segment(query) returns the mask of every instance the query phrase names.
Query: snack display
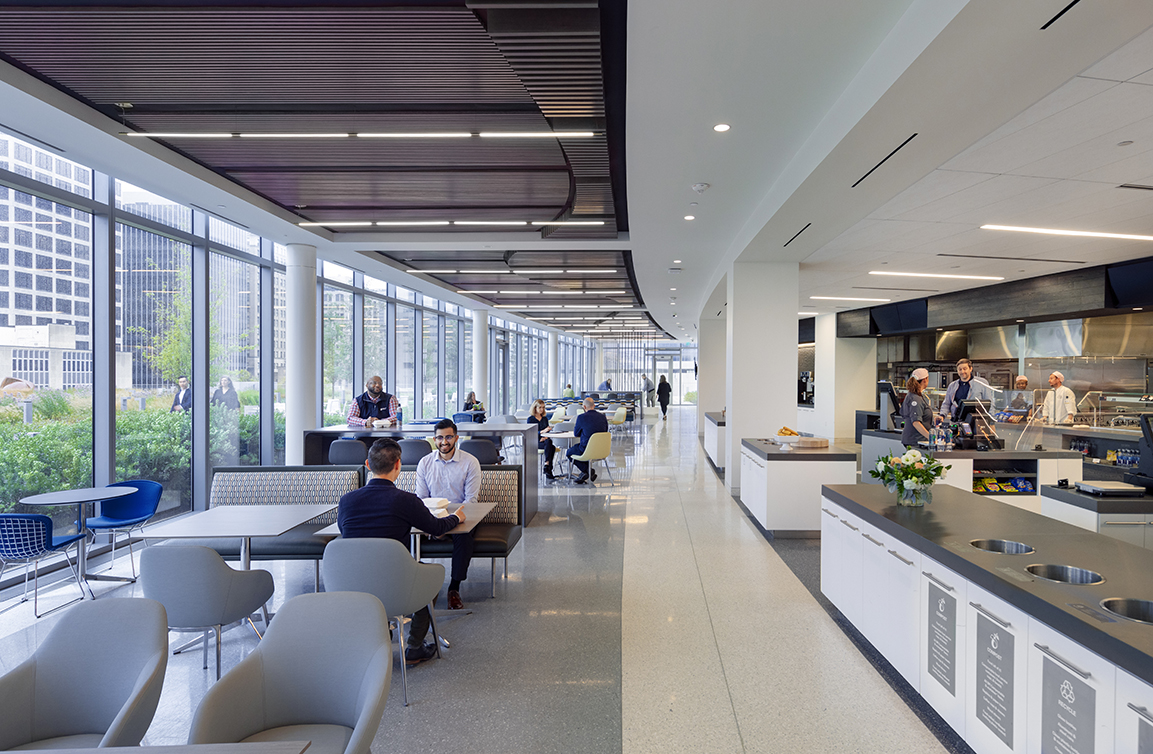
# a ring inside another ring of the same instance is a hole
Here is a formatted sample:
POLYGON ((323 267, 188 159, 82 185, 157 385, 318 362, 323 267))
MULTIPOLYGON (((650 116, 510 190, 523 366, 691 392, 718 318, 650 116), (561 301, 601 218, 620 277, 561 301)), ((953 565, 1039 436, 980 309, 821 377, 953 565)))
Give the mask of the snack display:
POLYGON ((784 426, 776 432, 778 436, 799 436, 799 432, 796 431, 786 426, 784 426))
POLYGON ((984 484, 981 480, 974 479, 972 489, 973 493, 983 493, 987 491, 987 490, 984 484))

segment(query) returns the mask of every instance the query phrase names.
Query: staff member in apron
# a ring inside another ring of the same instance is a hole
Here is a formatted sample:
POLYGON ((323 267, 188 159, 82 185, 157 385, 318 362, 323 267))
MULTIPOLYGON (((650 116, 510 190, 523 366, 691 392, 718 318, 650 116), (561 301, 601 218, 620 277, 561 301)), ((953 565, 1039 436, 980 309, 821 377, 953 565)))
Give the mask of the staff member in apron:
POLYGON ((927 370, 922 368, 915 369, 907 382, 907 393, 901 407, 901 414, 904 420, 901 442, 907 446, 915 446, 917 442, 930 437, 929 427, 933 426, 933 413, 930 401, 923 393, 928 384, 929 374, 927 370))

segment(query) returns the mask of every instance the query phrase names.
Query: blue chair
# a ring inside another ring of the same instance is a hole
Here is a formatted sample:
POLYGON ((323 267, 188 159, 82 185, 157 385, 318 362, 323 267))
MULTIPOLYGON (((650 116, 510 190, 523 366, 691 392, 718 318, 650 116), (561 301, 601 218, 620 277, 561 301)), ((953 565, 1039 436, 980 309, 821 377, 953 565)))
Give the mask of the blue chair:
POLYGON ((78 543, 82 534, 53 536, 53 521, 48 516, 40 514, 8 514, 0 514, 0 580, 9 564, 23 561, 25 566, 25 582, 21 603, 27 601, 28 565, 33 567, 34 601, 34 613, 37 618, 42 617, 38 610, 38 563, 40 559, 63 550, 65 558, 81 591, 81 597, 45 612, 50 613, 84 598, 84 589, 76 569, 68 558, 67 548, 78 543))
POLYGON ((475 423, 475 415, 470 413, 454 413, 452 419, 455 424, 470 423, 475 423))
POLYGON ((98 531, 106 531, 112 534, 112 560, 109 568, 114 567, 116 552, 116 534, 123 533, 127 535, 133 577, 132 582, 136 579, 131 532, 140 528, 156 514, 163 488, 161 484, 148 480, 131 480, 107 485, 111 487, 136 487, 137 492, 119 498, 102 501, 99 516, 86 519, 85 524, 88 530, 94 533, 98 531))

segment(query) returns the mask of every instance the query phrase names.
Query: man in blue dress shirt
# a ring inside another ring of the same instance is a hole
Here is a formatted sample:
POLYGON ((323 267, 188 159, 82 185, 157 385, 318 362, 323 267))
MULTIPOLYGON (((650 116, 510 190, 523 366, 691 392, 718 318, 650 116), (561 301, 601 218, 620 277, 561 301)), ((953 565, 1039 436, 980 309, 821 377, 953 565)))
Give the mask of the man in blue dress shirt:
MULTIPOLYGON (((453 505, 477 502, 481 484, 482 473, 478 458, 456 448, 458 436, 456 424, 447 418, 436 424, 434 438, 438 452, 424 456, 418 464, 416 493, 419 498, 444 497, 453 505)), ((459 592, 459 584, 466 579, 469 565, 474 549, 474 539, 471 533, 452 535, 453 549, 451 576, 447 599, 448 608, 454 610, 464 608, 459 592)))
MULTIPOLYGON (((586 398, 583 403, 584 412, 577 416, 573 432, 579 441, 566 451, 566 455, 570 458, 583 454, 592 435, 601 432, 608 432, 608 421, 604 414, 596 411, 595 402, 592 398, 586 398)), ((573 460, 572 462, 582 472, 574 482, 580 484, 586 483, 590 477, 590 464, 586 461, 573 460)), ((594 469, 591 473, 593 482, 597 477, 594 469)))
MULTIPOLYGON (((394 483, 401 471, 401 448, 395 440, 383 437, 373 444, 365 463, 370 473, 370 478, 366 485, 343 496, 338 505, 338 525, 343 538, 373 537, 394 539, 408 546, 411 528, 415 528, 435 536, 441 536, 465 520, 464 511, 442 518, 436 518, 416 495, 396 488, 394 483)), ((423 643, 432 619, 426 606, 412 616, 405 660, 407 664, 413 665, 435 656, 435 647, 423 643)))

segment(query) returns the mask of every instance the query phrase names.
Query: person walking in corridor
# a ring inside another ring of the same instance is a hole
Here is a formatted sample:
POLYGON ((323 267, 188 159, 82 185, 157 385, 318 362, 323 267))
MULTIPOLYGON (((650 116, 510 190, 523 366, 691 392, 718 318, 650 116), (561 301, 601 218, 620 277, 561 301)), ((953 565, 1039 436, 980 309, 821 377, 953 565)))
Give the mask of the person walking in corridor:
POLYGON ((667 420, 667 410, 671 397, 671 386, 668 382, 665 375, 661 375, 659 379, 659 383, 656 390, 658 399, 662 413, 662 420, 667 420))

